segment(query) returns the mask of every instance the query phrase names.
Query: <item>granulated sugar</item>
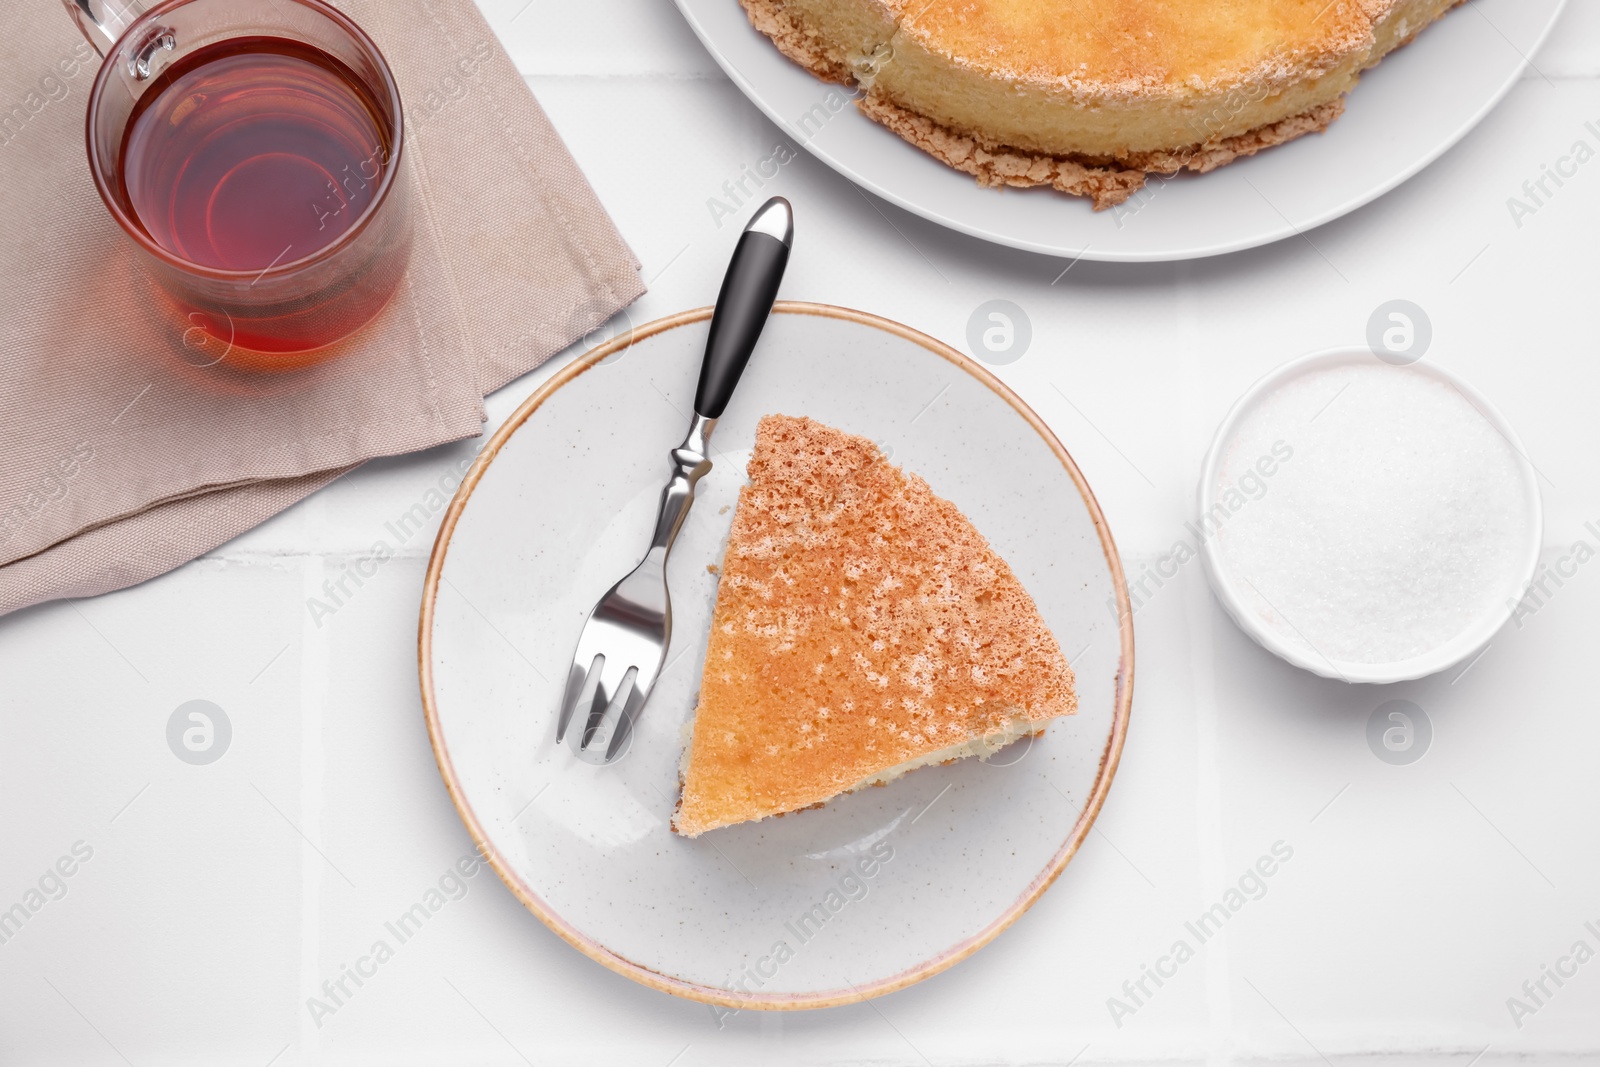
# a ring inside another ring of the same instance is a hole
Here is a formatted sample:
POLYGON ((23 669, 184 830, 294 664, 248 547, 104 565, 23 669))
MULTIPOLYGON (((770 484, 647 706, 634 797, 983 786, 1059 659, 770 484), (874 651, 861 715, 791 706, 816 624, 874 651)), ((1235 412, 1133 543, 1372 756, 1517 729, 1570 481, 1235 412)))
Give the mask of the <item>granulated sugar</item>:
POLYGON ((1260 458, 1285 445, 1293 451, 1258 499, 1248 500, 1218 528, 1218 559, 1244 601, 1267 627, 1320 659, 1365 664, 1396 663, 1435 650, 1521 593, 1517 586, 1531 532, 1522 465, 1507 440, 1457 389, 1423 370, 1372 361, 1327 366, 1285 381, 1240 420, 1217 468, 1213 496, 1240 485, 1260 458))

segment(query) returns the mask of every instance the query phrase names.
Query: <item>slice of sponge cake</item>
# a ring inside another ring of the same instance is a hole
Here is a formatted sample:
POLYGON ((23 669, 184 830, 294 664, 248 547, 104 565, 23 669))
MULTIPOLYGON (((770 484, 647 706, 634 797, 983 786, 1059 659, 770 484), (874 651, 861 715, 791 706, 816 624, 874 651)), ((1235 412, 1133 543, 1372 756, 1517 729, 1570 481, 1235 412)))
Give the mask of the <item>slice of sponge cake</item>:
POLYGON ((1010 569, 955 506, 933 494, 925 481, 891 466, 872 442, 804 418, 770 415, 762 419, 728 541, 674 830, 691 838, 711 829, 818 805, 837 795, 892 780, 917 767, 991 752, 1076 709, 1072 672, 1034 603, 1010 569))

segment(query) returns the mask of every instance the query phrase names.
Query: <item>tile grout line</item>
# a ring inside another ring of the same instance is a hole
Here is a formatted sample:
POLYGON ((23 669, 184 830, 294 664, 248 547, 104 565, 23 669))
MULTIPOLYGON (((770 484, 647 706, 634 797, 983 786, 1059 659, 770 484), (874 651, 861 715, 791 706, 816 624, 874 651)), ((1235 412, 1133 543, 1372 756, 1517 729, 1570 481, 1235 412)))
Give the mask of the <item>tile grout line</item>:
MULTIPOLYGON (((329 674, 329 630, 317 628, 309 612, 302 612, 300 671, 300 755, 299 824, 307 839, 321 841, 324 762, 322 716, 329 674)), ((302 846, 299 850, 301 874, 300 943, 300 984, 308 997, 319 987, 320 963, 321 894, 326 866, 302 846)), ((299 1012, 299 1063, 312 1066, 322 1061, 322 1050, 315 1022, 307 1012, 299 1012)), ((313 553, 303 564, 303 593, 308 598, 320 595, 327 567, 322 557, 313 553)), ((304 524, 312 543, 321 543, 326 525, 323 505, 316 503, 309 509, 304 524)))
MULTIPOLYGON (((720 69, 713 71, 654 71, 639 73, 620 70, 612 72, 582 72, 570 70, 553 71, 524 69, 519 67, 518 73, 524 81, 539 80, 565 80, 575 82, 611 82, 620 83, 663 82, 685 84, 733 84, 730 78, 720 69)), ((1555 83, 1570 82, 1574 83, 1600 81, 1600 70, 1593 72, 1548 72, 1550 81, 1555 83)), ((1546 81, 1531 70, 1526 70, 1518 79, 1518 85, 1523 81, 1546 81)))
MULTIPOLYGON (((1205 617, 1210 607, 1209 583, 1191 576, 1185 591, 1184 609, 1190 634, 1189 663, 1195 697, 1194 724, 1196 740, 1195 789, 1196 842, 1199 865, 1196 899, 1201 907, 1227 881, 1217 731, 1214 634, 1205 617)), ((1224 1067, 1231 1062, 1233 1019, 1228 931, 1225 927, 1205 943, 1205 982, 1208 1037, 1206 1059, 1208 1067, 1224 1067)), ((1187 338, 1198 338, 1203 330, 1191 264, 1181 264, 1175 274, 1175 308, 1187 338)), ((1186 429, 1206 434, 1207 428, 1194 426, 1196 405, 1185 405, 1186 429)), ((1183 362, 1186 374, 1207 364, 1196 351, 1183 362)))
POLYGON ((688 84, 703 83, 733 84, 731 80, 722 69, 698 72, 692 71, 677 72, 655 71, 640 73, 625 71, 595 73, 591 72, 561 71, 532 71, 518 68, 518 73, 525 81, 534 79, 547 80, 563 79, 578 82, 608 82, 628 83, 645 82, 672 82, 688 84))
MULTIPOLYGON (((1227 882, 1217 727, 1216 681, 1212 656, 1216 653, 1212 634, 1203 617, 1209 607, 1210 590, 1204 580, 1192 581, 1185 600, 1190 633, 1198 636, 1191 645, 1190 660, 1197 695, 1195 715, 1196 745, 1196 825, 1201 881, 1198 897, 1200 908, 1227 882)), ((1207 1067, 1220 1067, 1231 1062, 1230 1049, 1233 1024, 1228 928, 1224 927, 1206 942, 1206 989, 1209 1042, 1207 1067)))

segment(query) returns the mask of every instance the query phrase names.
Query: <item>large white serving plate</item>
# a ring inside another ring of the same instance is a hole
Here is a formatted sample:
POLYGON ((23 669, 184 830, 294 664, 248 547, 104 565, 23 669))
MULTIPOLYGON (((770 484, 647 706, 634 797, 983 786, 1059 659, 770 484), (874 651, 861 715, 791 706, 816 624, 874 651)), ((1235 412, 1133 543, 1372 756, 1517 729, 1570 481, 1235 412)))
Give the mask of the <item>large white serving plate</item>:
POLYGON ((1206 174, 1156 182, 1120 208, 1095 214, 1086 201, 1047 189, 985 189, 844 104, 851 91, 819 80, 781 55, 767 38, 752 28, 738 0, 675 0, 692 28, 736 85, 796 143, 863 188, 931 221, 1003 245, 1061 256, 1111 261, 1159 261, 1195 258, 1258 246, 1308 231, 1370 202, 1419 172, 1467 134, 1506 95, 1555 23, 1566 0, 1469 0, 1365 75, 1347 100, 1346 113, 1323 134, 1308 136, 1206 174))
POLYGON ((1063 447, 1036 416, 988 372, 947 346, 896 323, 840 308, 780 303, 714 437, 714 462, 669 562, 675 629, 665 668, 622 760, 596 767, 554 741, 556 709, 579 630, 595 599, 638 560, 648 542, 670 451, 686 431, 710 310, 692 311, 647 325, 580 358, 530 398, 487 445, 449 508, 427 572, 418 660, 429 729, 444 780, 474 839, 518 898, 568 942, 611 969, 666 992, 733 1007, 800 1008, 846 1003, 901 988, 948 967, 994 939, 1054 881, 1084 839, 1107 794, 1128 725, 1133 668, 1132 621, 1116 550, 1093 495, 1063 447), (720 560, 759 416, 772 412, 805 415, 870 438, 969 515, 1030 591, 1076 672, 1080 711, 991 759, 921 770, 889 786, 837 799, 823 808, 683 839, 670 832, 685 725, 695 705, 720 560))

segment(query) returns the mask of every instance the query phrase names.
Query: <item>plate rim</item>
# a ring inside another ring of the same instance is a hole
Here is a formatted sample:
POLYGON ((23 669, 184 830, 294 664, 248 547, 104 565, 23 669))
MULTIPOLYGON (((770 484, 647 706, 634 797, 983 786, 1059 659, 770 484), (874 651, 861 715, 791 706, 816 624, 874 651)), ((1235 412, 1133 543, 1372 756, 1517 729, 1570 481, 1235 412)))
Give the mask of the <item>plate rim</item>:
MULTIPOLYGON (((1252 236, 1184 249, 1141 252, 1097 252, 1092 244, 1081 248, 1040 242, 1001 234, 923 204, 916 197, 900 193, 861 173, 855 164, 816 145, 815 138, 793 138, 803 150, 857 187, 935 225, 990 243, 1036 254, 1111 263, 1165 263, 1203 259, 1266 247, 1332 223, 1378 200, 1426 170, 1473 132, 1505 98, 1533 65, 1533 59, 1544 46, 1568 6, 1568 0, 1554 0, 1554 10, 1531 46, 1520 53, 1517 65, 1481 105, 1420 158, 1364 192, 1296 222, 1285 218, 1283 227, 1252 236)), ((674 5, 715 63, 747 99, 786 135, 792 135, 788 122, 752 81, 725 54, 719 42, 702 24, 693 0, 673 0, 674 5)), ((774 47, 771 52, 782 62, 800 67, 774 47)), ((1002 190, 980 187, 974 179, 972 187, 998 194, 1002 190)), ((805 72, 820 85, 835 85, 805 72)), ((1459 6, 1475 6, 1460 0, 1459 6)))
POLYGON ((1115 682, 1115 718, 1096 773, 1094 788, 1066 840, 1015 901, 977 933, 908 968, 874 982, 805 994, 741 994, 737 990, 697 983, 662 973, 616 952, 569 924, 515 874, 483 829, 459 781, 442 732, 433 688, 432 635, 436 600, 453 533, 476 488, 503 446, 555 393, 606 358, 652 336, 709 319, 714 308, 704 307, 678 312, 624 332, 578 357, 523 401, 483 447, 450 501, 431 551, 424 580, 418 627, 418 671, 423 709, 430 745, 447 791, 478 852, 517 899, 561 939, 607 969, 657 991, 706 1004, 738 1010, 804 1010, 848 1005, 901 990, 942 972, 989 944, 1033 905, 1064 870, 1092 828, 1108 794, 1119 765, 1131 713, 1134 666, 1133 616, 1120 555, 1100 505, 1077 465, 1047 424, 1008 386, 979 363, 940 340, 891 319, 850 308, 803 301, 777 301, 772 313, 826 317, 878 329, 912 342, 964 370, 1007 402, 1037 432, 1070 475, 1092 520, 1111 573, 1118 608, 1119 656, 1115 682))

